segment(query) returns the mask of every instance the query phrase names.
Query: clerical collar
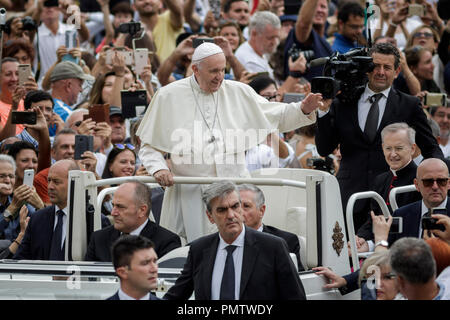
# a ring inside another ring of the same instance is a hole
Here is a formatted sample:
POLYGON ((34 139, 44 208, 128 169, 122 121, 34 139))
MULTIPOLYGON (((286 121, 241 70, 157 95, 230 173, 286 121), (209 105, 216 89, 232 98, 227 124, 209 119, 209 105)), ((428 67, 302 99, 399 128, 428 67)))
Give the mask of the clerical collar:
POLYGON ((397 176, 399 172, 406 168, 411 164, 412 160, 410 160, 406 165, 401 168, 397 170, 390 169, 394 176, 397 176))
MULTIPOLYGON (((374 92, 374 91, 369 88, 368 84, 367 84, 363 93, 362 98, 363 100, 361 101, 368 101, 370 97, 371 97, 376 94, 378 94, 374 92)), ((380 92, 377 92, 383 94, 384 97, 387 98, 391 89, 391 87, 388 88, 380 92)))

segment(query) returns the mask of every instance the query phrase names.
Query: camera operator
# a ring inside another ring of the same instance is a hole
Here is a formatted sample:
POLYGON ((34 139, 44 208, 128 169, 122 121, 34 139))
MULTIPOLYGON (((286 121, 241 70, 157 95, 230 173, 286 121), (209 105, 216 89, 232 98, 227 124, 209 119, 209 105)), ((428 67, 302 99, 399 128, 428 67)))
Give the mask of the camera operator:
MULTIPOLYGON (((386 125, 396 122, 405 122, 416 131, 416 141, 422 152, 423 158, 435 158, 444 159, 442 151, 432 133, 418 98, 399 92, 391 87, 394 80, 400 71, 400 55, 398 49, 389 43, 380 43, 375 45, 370 49, 369 54, 373 59, 374 69, 368 73, 368 82, 362 93, 356 92, 353 99, 344 104, 339 98, 332 102, 328 100, 318 113, 318 128, 316 136, 316 142, 318 150, 321 155, 329 155, 339 144, 342 157, 339 171, 337 175, 340 187, 343 207, 345 209, 349 198, 354 192, 368 191, 371 183, 378 174, 388 170, 388 166, 384 160, 381 144, 381 131, 386 125)), ((357 201, 354 210, 354 216, 355 228, 358 229, 367 219, 368 201, 357 201)))
MULTIPOLYGON (((325 37, 325 26, 328 13, 328 0, 305 0, 300 9, 295 27, 290 32, 286 40, 284 52, 284 69, 285 77, 287 77, 290 73, 288 62, 290 54, 289 53, 290 49, 295 46, 294 51, 300 51, 311 50, 315 53, 312 58, 317 58, 330 56, 333 52, 325 37)), ((309 81, 316 76, 321 76, 323 68, 322 66, 317 66, 308 70, 308 71, 304 76, 309 81)))

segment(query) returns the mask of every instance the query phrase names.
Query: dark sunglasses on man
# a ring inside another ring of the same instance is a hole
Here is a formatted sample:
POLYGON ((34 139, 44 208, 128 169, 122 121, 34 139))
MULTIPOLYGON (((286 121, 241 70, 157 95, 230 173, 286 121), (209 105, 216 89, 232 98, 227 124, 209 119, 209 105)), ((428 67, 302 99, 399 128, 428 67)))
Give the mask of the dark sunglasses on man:
POLYGON ((435 179, 430 178, 426 179, 423 179, 421 180, 424 186, 427 187, 432 187, 434 184, 435 181, 439 187, 444 187, 447 185, 448 179, 449 178, 439 178, 435 179))

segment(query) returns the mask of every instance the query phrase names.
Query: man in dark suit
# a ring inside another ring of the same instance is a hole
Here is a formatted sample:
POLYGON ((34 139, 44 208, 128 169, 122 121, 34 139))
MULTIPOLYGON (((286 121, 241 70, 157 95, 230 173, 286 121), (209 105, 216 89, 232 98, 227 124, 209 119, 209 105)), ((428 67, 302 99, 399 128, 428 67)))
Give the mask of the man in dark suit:
POLYGON ((262 221, 266 208, 264 195, 261 189, 254 185, 250 184, 239 184, 238 189, 240 194, 242 211, 245 225, 258 231, 266 232, 284 239, 287 243, 289 252, 293 253, 297 256, 298 271, 304 271, 303 265, 301 264, 300 257, 300 246, 298 237, 294 234, 262 223, 262 221))
POLYGON ((448 177, 449 173, 447 165, 439 159, 426 159, 417 167, 417 176, 414 182, 416 189, 422 194, 422 200, 402 207, 398 209, 394 212, 393 217, 403 217, 403 232, 400 234, 391 234, 388 240, 390 245, 402 237, 411 237, 422 238, 423 234, 422 224, 421 223, 423 216, 429 214, 431 208, 433 208, 433 212, 449 216, 450 208, 450 203, 448 200, 447 194, 450 185, 448 177))
POLYGON ((22 242, 13 258, 19 260, 23 259, 36 260, 65 260, 65 244, 67 217, 68 170, 80 170, 75 161, 67 159, 58 161, 50 167, 48 175, 48 193, 50 201, 53 205, 35 212, 31 217, 22 242))
POLYGON ((181 240, 177 235, 149 220, 149 215, 151 208, 151 189, 145 184, 138 182, 130 182, 122 184, 115 192, 113 199, 113 209, 110 214, 114 219, 114 224, 106 228, 96 231, 92 235, 85 257, 86 261, 96 261, 111 262, 111 253, 110 249, 113 242, 123 234, 131 234, 144 236, 154 242, 156 254, 161 257, 170 251, 181 246, 181 240))
POLYGON ((294 265, 289 255, 286 243, 283 239, 266 233, 256 231, 244 226, 239 193, 235 184, 229 181, 222 181, 210 185, 203 191, 203 200, 207 208, 206 213, 210 222, 217 225, 219 232, 197 239, 191 243, 187 260, 180 276, 164 297, 170 300, 188 300, 194 291, 196 300, 302 300, 306 299, 304 289, 294 265))
MULTIPOLYGON (((369 190, 371 183, 378 174, 388 170, 388 166, 384 160, 381 144, 380 132, 386 125, 396 122, 405 122, 416 130, 416 142, 425 158, 431 157, 444 159, 442 151, 432 133, 418 98, 397 91, 391 87, 394 80, 400 71, 400 55, 398 49, 389 43, 380 43, 373 46, 370 50, 370 54, 373 59, 374 69, 368 73, 368 83, 362 93, 356 93, 354 99, 350 102, 345 104, 338 98, 334 100, 329 108, 331 101, 326 101, 318 112, 318 128, 316 134, 316 143, 319 153, 324 156, 333 152, 339 145, 342 158, 337 176, 340 186, 343 208, 346 208, 349 197, 354 193, 369 190)), ((354 216, 355 228, 357 229, 368 219, 368 202, 359 200, 356 204, 354 210, 354 216)))
POLYGON ((154 295, 149 291, 157 289, 158 266, 157 261, 158 258, 154 249, 153 243, 145 237, 132 235, 126 235, 121 237, 114 242, 111 250, 112 254, 112 260, 115 271, 120 280, 120 288, 115 294, 106 300, 161 300, 154 295))
MULTIPOLYGON (((415 137, 415 131, 405 123, 394 123, 387 126, 381 131, 382 143, 382 148, 386 163, 389 165, 389 170, 377 176, 371 189, 381 195, 385 202, 391 214, 393 213, 389 200, 389 195, 392 188, 414 184, 417 167, 414 162, 412 157, 416 150, 415 137)), ((372 220, 370 217, 365 224, 357 231, 356 242, 358 248, 358 252, 373 251, 374 238, 372 230, 372 220)), ((421 196, 419 192, 400 193, 397 197, 397 203, 399 207, 420 200, 421 196)), ((374 199, 371 204, 371 208, 377 215, 382 214, 380 208, 374 199)))

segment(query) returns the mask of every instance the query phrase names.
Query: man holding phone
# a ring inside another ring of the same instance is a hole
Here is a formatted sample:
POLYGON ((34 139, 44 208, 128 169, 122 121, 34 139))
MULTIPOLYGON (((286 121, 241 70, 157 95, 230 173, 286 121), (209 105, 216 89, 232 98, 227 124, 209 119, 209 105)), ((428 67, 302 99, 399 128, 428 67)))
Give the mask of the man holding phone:
POLYGON ((416 189, 422 194, 422 200, 410 204, 399 208, 394 212, 393 217, 403 217, 403 234, 390 235, 389 240, 390 244, 403 237, 414 237, 422 238, 425 230, 422 227, 422 221, 424 217, 429 217, 431 212, 450 216, 450 202, 447 195, 450 186, 448 166, 442 160, 434 158, 430 158, 422 161, 417 169, 417 176, 414 182, 416 189))

